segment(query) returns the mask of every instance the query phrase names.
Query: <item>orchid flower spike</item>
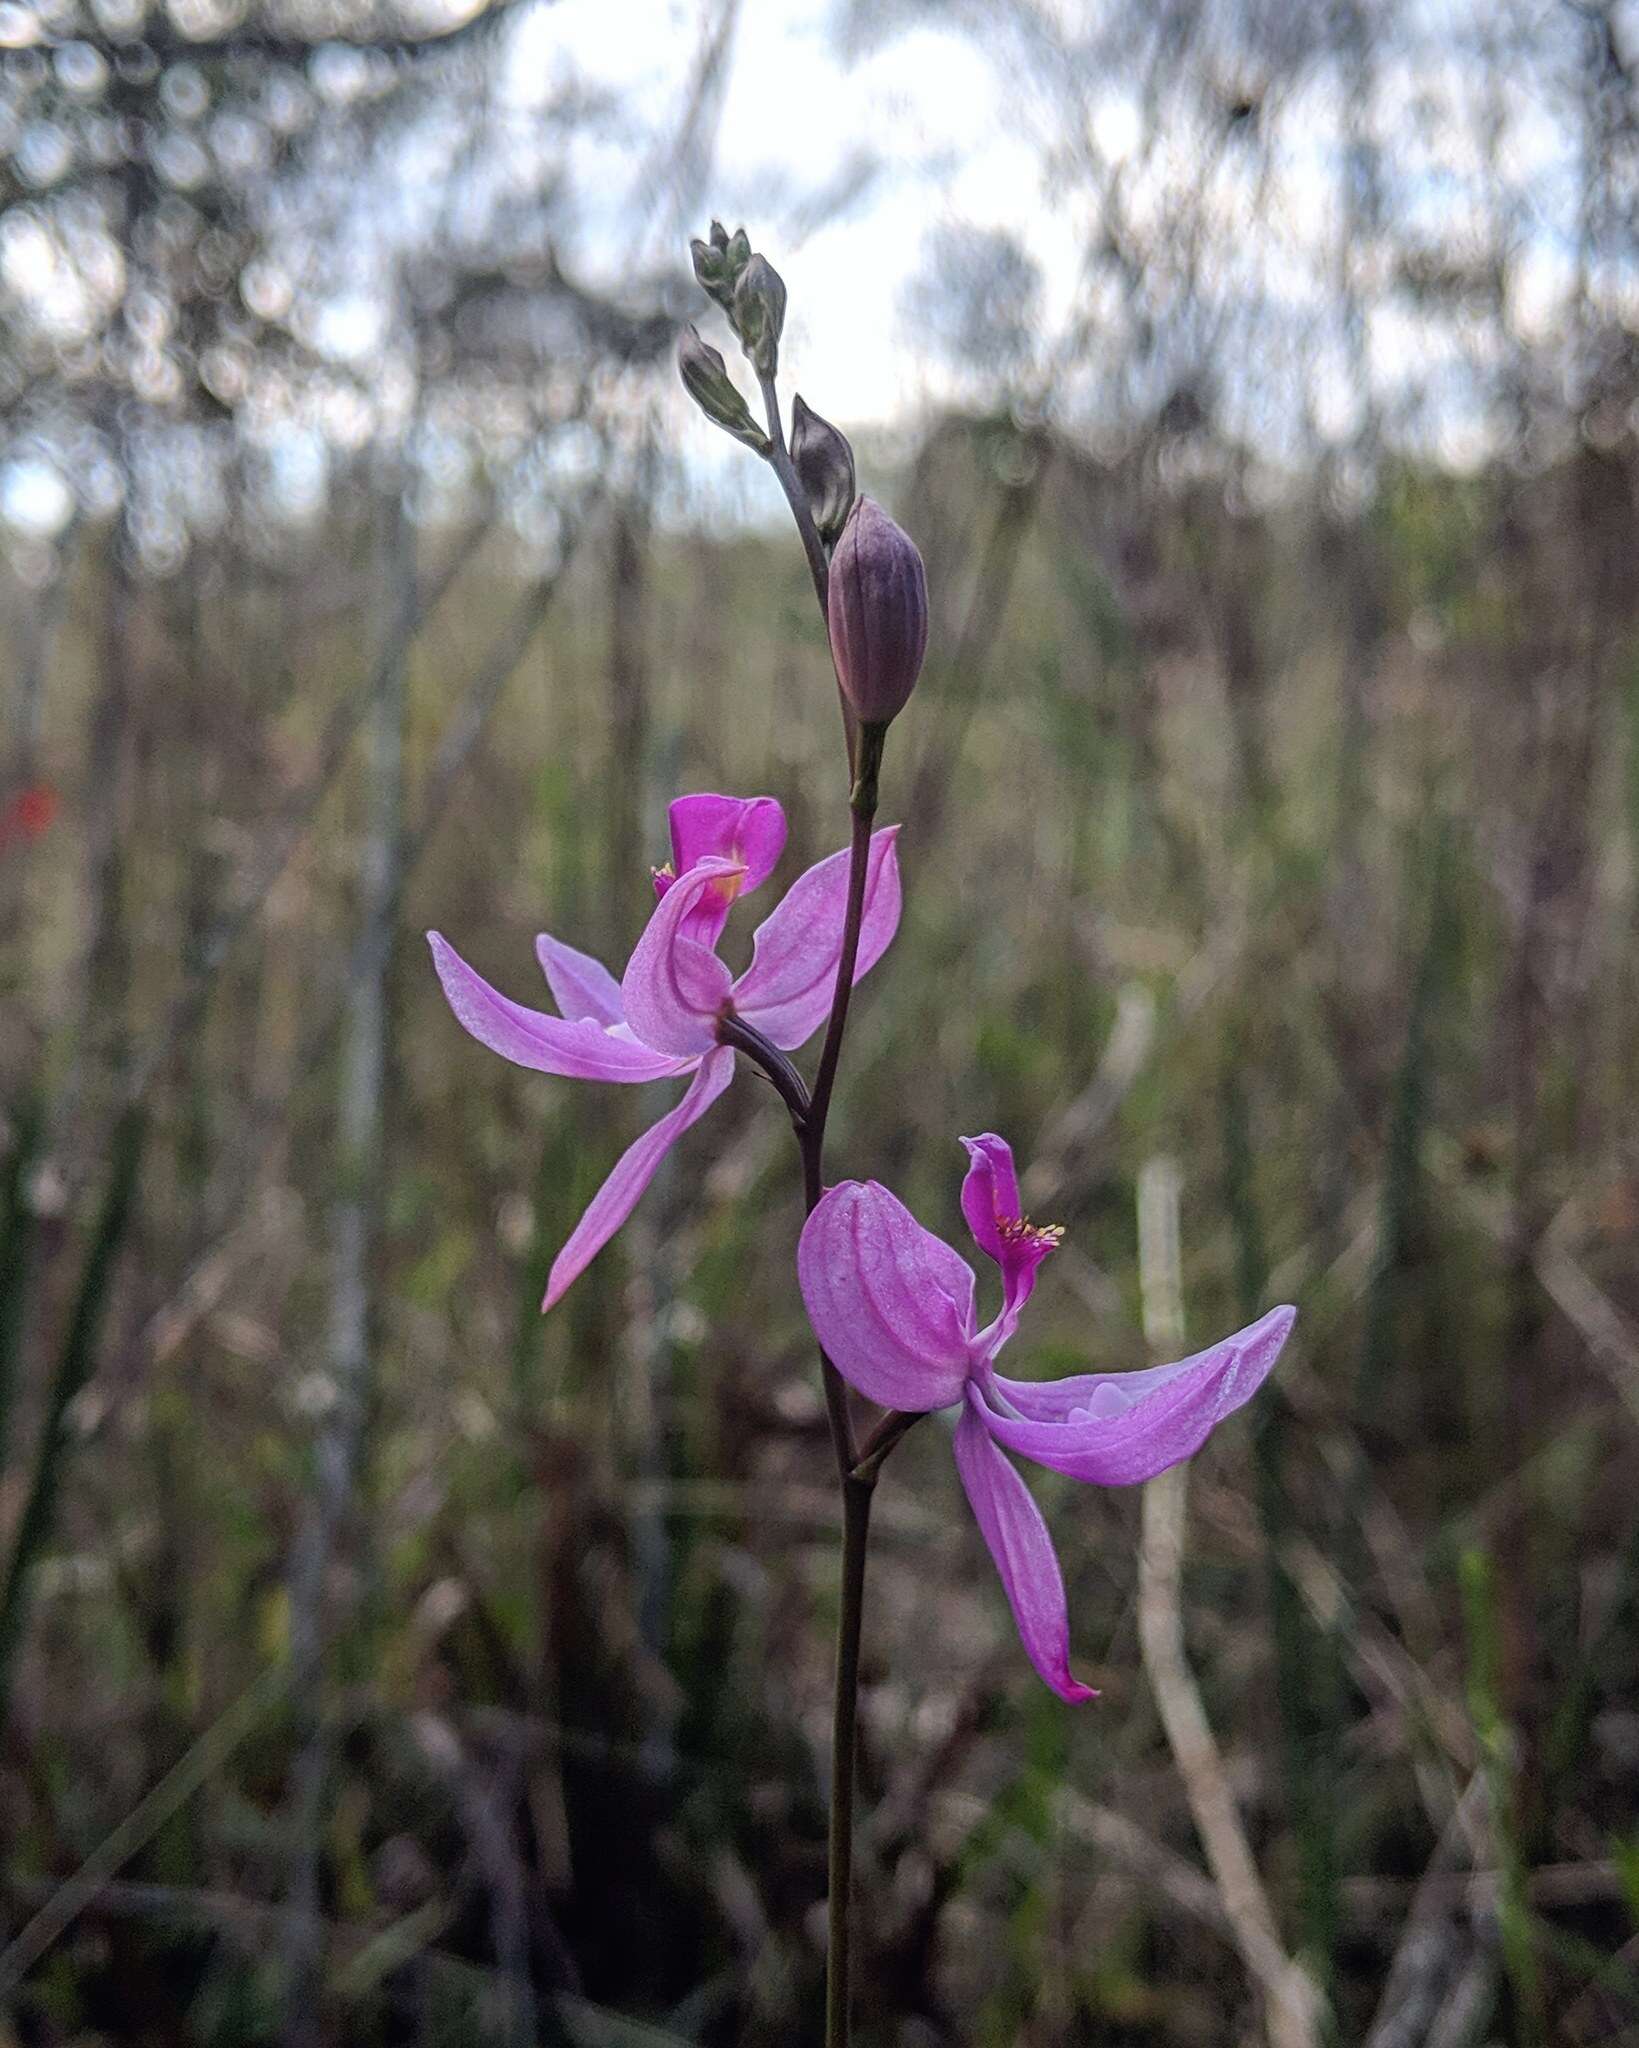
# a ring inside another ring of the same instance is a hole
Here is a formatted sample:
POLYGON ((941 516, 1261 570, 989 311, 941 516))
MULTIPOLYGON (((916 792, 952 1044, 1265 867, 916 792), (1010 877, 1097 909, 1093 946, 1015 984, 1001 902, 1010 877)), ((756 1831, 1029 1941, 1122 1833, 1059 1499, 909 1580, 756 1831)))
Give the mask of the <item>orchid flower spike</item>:
POLYGON ((1195 1453, 1219 1421, 1249 1400, 1271 1370, 1296 1317, 1293 1307, 1279 1306, 1239 1333, 1176 1363, 1136 1371, 1019 1383, 995 1372, 995 1358, 1014 1333, 1041 1263, 1063 1234, 1024 1218, 1011 1149, 1000 1137, 963 1138, 970 1160, 960 1202, 976 1244, 1001 1268, 1002 1306, 992 1323, 978 1328, 975 1275, 959 1253, 920 1226, 898 1198, 876 1182, 845 1182, 827 1191, 806 1223, 797 1252, 801 1289, 820 1345, 850 1385, 883 1407, 916 1413, 962 1404, 953 1447, 959 1474, 1006 1591, 1024 1647, 1042 1680, 1068 1702, 1096 1696, 1070 1672, 1067 1605, 1062 1575, 1046 1523, 1003 1447, 1076 1479, 1111 1487, 1144 1481, 1195 1453))
MULTIPOLYGON (((801 1047, 829 1015, 843 939, 850 855, 843 849, 800 876, 754 934, 751 964, 737 980, 715 951, 733 903, 765 881, 779 861, 788 828, 777 800, 704 794, 679 797, 669 808, 673 861, 653 874, 657 903, 619 981, 597 960, 543 933, 536 941, 537 955, 560 1016, 529 1009, 503 996, 475 972, 436 931, 428 934, 437 972, 456 1019, 481 1043, 520 1066, 573 1079, 633 1083, 691 1075, 682 1099, 629 1147, 593 1199, 553 1264, 542 1309, 550 1309, 630 1215, 668 1150, 726 1089, 734 1070, 734 1051, 720 1040, 724 1023, 736 1016, 785 1052, 801 1047)), ((894 826, 872 836, 855 982, 877 962, 894 936, 902 909, 894 826)))

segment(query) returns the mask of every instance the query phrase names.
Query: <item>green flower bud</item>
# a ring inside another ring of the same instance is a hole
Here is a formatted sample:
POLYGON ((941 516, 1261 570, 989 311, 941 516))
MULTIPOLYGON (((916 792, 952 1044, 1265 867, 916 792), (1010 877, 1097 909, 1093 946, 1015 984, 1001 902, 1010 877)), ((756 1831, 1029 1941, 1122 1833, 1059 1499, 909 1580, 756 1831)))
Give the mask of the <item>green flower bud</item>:
POLYGON ((743 228, 737 229, 731 237, 719 220, 710 223, 709 240, 691 239, 690 249, 696 278, 701 287, 732 319, 735 287, 751 256, 749 241, 743 228))
POLYGON ((810 409, 799 394, 794 400, 790 455, 819 533, 828 546, 834 544, 843 529, 855 500, 855 468, 852 447, 839 430, 810 409))
POLYGON ((722 353, 705 343, 692 323, 685 328, 678 345, 678 367, 686 389, 706 416, 756 453, 766 456, 771 448, 768 436, 758 427, 743 398, 728 373, 722 353))
POLYGON ((786 287, 778 274, 762 255, 753 253, 741 272, 734 290, 730 317, 747 355, 760 376, 772 376, 777 369, 778 351, 786 309, 786 287))
POLYGON ((719 305, 728 310, 732 303, 732 285, 727 276, 724 252, 705 241, 695 238, 689 243, 695 276, 701 288, 719 305))

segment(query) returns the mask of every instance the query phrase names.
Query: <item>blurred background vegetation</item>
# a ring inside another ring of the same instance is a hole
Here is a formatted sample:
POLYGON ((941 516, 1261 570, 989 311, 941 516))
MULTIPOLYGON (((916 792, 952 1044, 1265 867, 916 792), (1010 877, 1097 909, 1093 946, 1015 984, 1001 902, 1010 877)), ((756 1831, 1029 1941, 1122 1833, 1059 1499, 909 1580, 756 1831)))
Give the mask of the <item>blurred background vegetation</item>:
MULTIPOLYGON (((1639 584, 1639 9, 1589 0, 900 0, 891 5, 379 0, 0 0, 0 1114, 0 2038, 25 2043, 800 2043, 817 2038, 835 1514, 820 1398, 789 1256, 801 1198, 784 1116, 748 1082, 682 1147, 629 1228, 551 1319, 536 1314, 549 1257, 648 1105, 506 1068, 458 1031, 418 937, 435 923, 510 994, 538 1002, 530 941, 545 927, 620 963, 647 911, 672 793, 773 791, 793 818, 792 872, 846 837, 836 703, 802 559, 769 475, 688 411, 670 361, 679 321, 702 315, 683 249, 711 211, 746 220, 791 287, 785 382, 854 435, 862 474, 923 546, 935 610, 929 671, 889 750, 883 815, 904 820, 905 926, 855 1010, 830 1154, 954 1233, 962 1129, 1011 1137, 1035 1215, 1067 1224, 1027 1332, 1042 1371, 1142 1363, 1136 1196, 1146 1165, 1178 1163, 1187 1322, 1199 1342, 1289 1298, 1299 1330, 1272 1388, 1196 1462, 1183 1586, 1189 1655, 1274 1938, 1324 1993, 1316 2046, 1639 2041, 1639 871, 1639 584)), ((1208 1865, 1139 1654, 1135 1496, 1040 1485, 1065 1558, 1077 1655, 1104 1699, 1071 1713, 1033 1679, 933 1424, 908 1440, 881 1490, 864 1674, 861 2003, 871 2044, 1289 2041, 1234 1890, 1208 1865)))

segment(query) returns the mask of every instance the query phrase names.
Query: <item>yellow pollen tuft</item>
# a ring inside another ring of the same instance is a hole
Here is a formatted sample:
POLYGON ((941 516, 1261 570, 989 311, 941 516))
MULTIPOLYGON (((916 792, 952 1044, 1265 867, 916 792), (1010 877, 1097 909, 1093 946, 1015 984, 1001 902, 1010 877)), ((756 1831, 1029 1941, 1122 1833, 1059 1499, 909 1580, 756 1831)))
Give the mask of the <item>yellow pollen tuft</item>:
POLYGON ((1032 1223, 1027 1217, 999 1219, 999 1233, 1004 1243, 1020 1244, 1039 1243, 1046 1249, 1056 1248, 1065 1236, 1064 1226, 1055 1224, 1043 1226, 1032 1223))

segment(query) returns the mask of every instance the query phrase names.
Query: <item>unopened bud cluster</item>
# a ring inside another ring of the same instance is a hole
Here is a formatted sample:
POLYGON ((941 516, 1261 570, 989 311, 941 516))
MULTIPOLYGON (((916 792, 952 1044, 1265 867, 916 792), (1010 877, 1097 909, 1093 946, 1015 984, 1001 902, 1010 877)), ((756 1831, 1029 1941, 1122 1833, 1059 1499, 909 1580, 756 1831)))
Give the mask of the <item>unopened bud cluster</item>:
POLYGON ((786 289, 783 281, 765 257, 753 252, 743 227, 730 235, 719 221, 712 221, 709 240, 692 239, 690 246, 696 278, 704 291, 721 307, 759 377, 771 377, 776 373, 786 305, 786 289))
POLYGON ((711 222, 709 241, 693 239, 690 246, 696 278, 704 291, 725 311, 730 310, 736 284, 751 255, 750 241, 742 227, 730 236, 719 221, 711 222))
MULTIPOLYGON (((929 629, 924 563, 909 536, 871 499, 856 497, 855 461, 848 439, 797 396, 793 402, 789 460, 756 422, 720 354, 691 325, 684 330, 677 354, 684 386, 709 419, 776 466, 801 522, 804 503, 830 567, 816 569, 838 681, 845 702, 862 727, 885 727, 907 702, 920 673, 929 629)), ((713 220, 708 239, 690 242, 695 275, 702 289, 722 309, 767 394, 771 427, 778 428, 773 387, 787 303, 785 283, 766 258, 753 250, 743 227, 731 233, 713 220)))

